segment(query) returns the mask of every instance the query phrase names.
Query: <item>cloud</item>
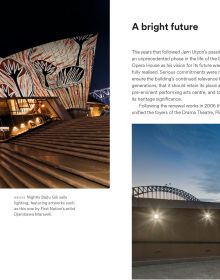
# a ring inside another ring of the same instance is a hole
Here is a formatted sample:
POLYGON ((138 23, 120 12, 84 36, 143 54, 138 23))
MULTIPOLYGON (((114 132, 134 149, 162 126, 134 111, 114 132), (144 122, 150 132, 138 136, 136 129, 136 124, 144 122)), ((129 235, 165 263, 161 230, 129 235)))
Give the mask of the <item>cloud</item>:
POLYGON ((211 153, 216 154, 216 150, 220 151, 220 125, 188 125, 182 124, 184 125, 159 125, 156 127, 157 129, 155 136, 160 143, 165 146, 172 150, 174 150, 179 153, 186 158, 192 158, 193 156, 201 158, 202 157, 207 157, 211 153))
POLYGON ((208 193, 216 194, 220 193, 220 133, 220 125, 161 125, 157 127, 158 131, 157 138, 159 142, 163 145, 167 147, 171 150, 178 152, 190 169, 191 168, 201 175, 193 176, 192 178, 200 189, 208 193))
POLYGON ((219 173, 220 167, 220 158, 219 161, 213 162, 212 163, 200 164, 201 170, 201 177, 194 177, 201 189, 207 192, 212 193, 216 193, 214 194, 220 193, 220 171, 219 173))
POLYGON ((141 181, 177 182, 179 188, 191 190, 198 198, 204 197, 208 200, 220 199, 220 124, 194 124, 196 125, 187 124, 169 125, 165 124, 163 125, 138 125, 137 128, 138 133, 134 135, 133 139, 136 144, 134 144, 133 159, 135 163, 133 167, 133 175, 134 181, 143 180, 141 181))

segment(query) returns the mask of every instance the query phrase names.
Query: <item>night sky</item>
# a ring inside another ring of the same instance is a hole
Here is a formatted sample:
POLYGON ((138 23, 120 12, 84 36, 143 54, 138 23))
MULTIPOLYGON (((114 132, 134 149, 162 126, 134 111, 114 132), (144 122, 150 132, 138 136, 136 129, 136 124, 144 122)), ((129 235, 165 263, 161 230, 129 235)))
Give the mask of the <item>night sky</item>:
POLYGON ((4 7, 1 5, 0 51, 0 57, 4 57, 26 49, 57 40, 84 34, 98 33, 98 37, 93 75, 91 85, 91 90, 109 87, 109 0, 90 0, 70 1, 62 0, 58 2, 54 1, 52 2, 46 1, 30 1, 28 7, 26 3, 20 1, 14 2, 8 1, 4 1, 4 7))
POLYGON ((150 185, 161 185, 170 184, 174 187, 185 190, 198 198, 202 200, 215 201, 220 201, 220 125, 180 125, 143 125, 133 125, 133 186, 150 185))

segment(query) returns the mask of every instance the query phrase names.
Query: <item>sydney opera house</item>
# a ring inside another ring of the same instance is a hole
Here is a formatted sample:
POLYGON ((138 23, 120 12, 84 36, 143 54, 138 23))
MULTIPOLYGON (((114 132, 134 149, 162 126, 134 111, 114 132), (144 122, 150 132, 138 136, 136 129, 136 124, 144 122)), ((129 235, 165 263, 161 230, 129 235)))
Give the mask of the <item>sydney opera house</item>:
POLYGON ((109 104, 93 98, 89 95, 96 44, 97 35, 83 35, 52 42, 25 50, 4 58, 0 58, 0 188, 109 188, 109 104))

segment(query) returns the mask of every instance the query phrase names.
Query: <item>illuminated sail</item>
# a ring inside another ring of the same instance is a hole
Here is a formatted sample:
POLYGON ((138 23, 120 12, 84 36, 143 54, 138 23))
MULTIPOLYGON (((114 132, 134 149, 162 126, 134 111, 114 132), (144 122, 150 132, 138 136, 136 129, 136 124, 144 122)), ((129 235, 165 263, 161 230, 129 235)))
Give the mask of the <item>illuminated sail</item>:
POLYGON ((0 58, 0 97, 5 97, 9 98, 14 97, 51 96, 58 96, 66 109, 77 108, 86 108, 86 104, 88 97, 95 51, 97 35, 82 35, 45 44, 17 53, 6 58, 0 58))

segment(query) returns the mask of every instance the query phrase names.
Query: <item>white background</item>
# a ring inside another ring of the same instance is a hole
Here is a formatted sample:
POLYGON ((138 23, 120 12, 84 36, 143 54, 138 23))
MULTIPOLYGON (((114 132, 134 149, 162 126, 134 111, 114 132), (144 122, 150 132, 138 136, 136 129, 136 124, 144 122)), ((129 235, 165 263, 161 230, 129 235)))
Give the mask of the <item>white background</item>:
POLYGON ((158 120, 138 117, 131 119, 131 49, 177 49, 181 48, 192 49, 220 49, 219 37, 220 33, 219 10, 219 1, 172 1, 168 0, 154 1, 139 0, 133 1, 111 0, 111 188, 107 190, 57 190, 53 191, 31 190, 1 190, 0 201, 0 279, 7 280, 47 280, 70 280, 93 279, 98 280, 131 279, 131 166, 131 123, 174 122, 218 122, 218 118, 194 119, 190 117, 183 120, 173 119, 162 119, 158 120), (70 215, 51 217, 13 217, 13 196, 24 194, 38 195, 50 193, 58 194, 65 194, 76 202, 76 212, 70 215), (140 22, 198 24, 199 31, 189 32, 164 32, 130 31, 134 22, 140 22))

